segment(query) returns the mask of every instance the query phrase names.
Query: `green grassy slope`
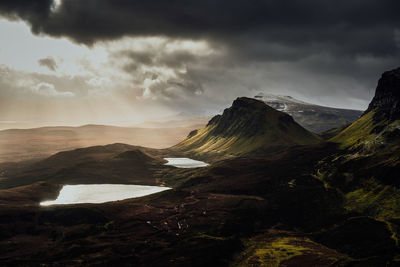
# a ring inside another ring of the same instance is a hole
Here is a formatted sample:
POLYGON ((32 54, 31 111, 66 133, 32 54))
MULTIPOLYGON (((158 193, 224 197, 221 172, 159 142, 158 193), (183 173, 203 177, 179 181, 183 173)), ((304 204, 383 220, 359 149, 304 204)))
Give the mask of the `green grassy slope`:
POLYGON ((340 144, 340 148, 344 149, 357 150, 355 149, 372 152, 379 148, 387 148, 400 145, 395 138, 400 130, 400 120, 391 121, 383 117, 382 119, 378 121, 374 118, 379 110, 375 109, 365 114, 358 120, 330 139, 330 141, 340 144))
POLYGON ((375 112, 376 111, 372 111, 362 116, 360 119, 359 119, 350 125, 338 134, 329 140, 340 144, 341 148, 355 148, 369 140, 373 140, 374 136, 371 132, 376 125, 373 119, 375 112))

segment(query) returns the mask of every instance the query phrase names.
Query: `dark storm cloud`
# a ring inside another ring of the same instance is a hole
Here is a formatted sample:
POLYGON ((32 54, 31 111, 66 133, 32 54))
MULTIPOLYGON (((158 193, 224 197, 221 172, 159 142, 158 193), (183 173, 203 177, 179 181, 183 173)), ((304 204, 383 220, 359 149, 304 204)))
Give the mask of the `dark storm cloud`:
POLYGON ((23 0, 9 1, 0 1, 0 14, 11 20, 22 19, 28 22, 31 26, 32 31, 35 33, 40 33, 43 29, 43 25, 47 23, 48 19, 48 16, 53 5, 53 0, 23 0))
MULTIPOLYGON (((0 14, 14 18, 18 17, 30 23, 33 33, 43 33, 55 36, 65 36, 79 43, 92 44, 97 41, 115 39, 125 36, 164 36, 176 38, 205 39, 211 43, 224 45, 239 62, 248 61, 282 60, 295 61, 310 55, 321 53, 350 57, 357 55, 371 55, 377 57, 399 57, 399 38, 397 32, 400 28, 400 1, 394 0, 341 0, 337 1, 319 0, 285 0, 281 1, 265 0, 233 0, 227 1, 205 0, 177 0, 167 1, 163 0, 143 1, 111 0, 63 0, 56 10, 51 0, 11 0, 0 2, 0 14)), ((151 57, 143 57, 142 60, 151 60, 151 57)))
POLYGON ((212 48, 224 50, 224 56, 218 57, 218 63, 197 58, 195 53, 179 52, 154 56, 154 51, 137 52, 133 51, 122 51, 130 61, 122 69, 138 79, 145 79, 158 74, 140 72, 141 66, 159 66, 167 68, 186 68, 187 72, 172 80, 164 79, 148 88, 155 93, 172 96, 183 90, 191 93, 205 91, 207 87, 212 88, 214 94, 224 96, 229 89, 239 94, 242 90, 263 89, 265 84, 271 87, 298 90, 304 95, 309 94, 320 96, 337 94, 344 98, 357 96, 366 101, 370 97, 379 74, 388 69, 396 67, 400 61, 400 1, 396 0, 251 0, 232 0, 228 1, 206 0, 155 0, 151 1, 123 0, 65 0, 57 7, 49 0, 10 0, 0 2, 0 14, 10 19, 22 19, 28 23, 34 33, 60 37, 67 37, 78 43, 91 45, 99 41, 112 40, 127 36, 162 36, 174 39, 206 40, 212 48))
POLYGON ((141 65, 154 65, 163 67, 176 68, 180 68, 188 64, 193 64, 197 61, 199 57, 194 54, 187 51, 177 51, 169 53, 161 53, 154 50, 150 50, 142 52, 125 50, 116 54, 117 57, 123 57, 132 61, 123 68, 128 72, 135 69, 141 65))
POLYGON ((38 64, 41 66, 46 67, 50 70, 52 71, 56 71, 58 67, 56 61, 51 57, 46 57, 48 58, 43 58, 38 60, 38 64))
POLYGON ((2 13, 8 16, 18 16, 24 19, 32 19, 36 17, 46 17, 48 14, 53 4, 53 0, 18 0, 14 1, 10 0, 11 1, 1 1, 0 6, 2 13))
POLYGON ((342 45, 352 43, 369 52, 386 53, 388 48, 393 48, 394 43, 386 41, 387 34, 393 35, 392 30, 400 23, 400 2, 396 0, 372 0, 368 1, 356 0, 341 0, 337 1, 319 0, 285 0, 281 1, 265 0, 233 0, 227 1, 205 0, 177 0, 167 1, 163 0, 143 1, 111 0, 63 0, 61 5, 52 13, 52 0, 10 0, 0 2, 0 12, 4 15, 13 15, 29 22, 35 32, 42 32, 57 36, 67 36, 78 42, 91 43, 100 40, 112 39, 127 35, 138 35, 142 36, 163 35, 178 37, 223 39, 229 37, 234 40, 252 38, 291 44, 295 42, 299 45, 309 44, 313 42, 333 42, 342 45), (346 43, 340 43, 338 38, 346 43))

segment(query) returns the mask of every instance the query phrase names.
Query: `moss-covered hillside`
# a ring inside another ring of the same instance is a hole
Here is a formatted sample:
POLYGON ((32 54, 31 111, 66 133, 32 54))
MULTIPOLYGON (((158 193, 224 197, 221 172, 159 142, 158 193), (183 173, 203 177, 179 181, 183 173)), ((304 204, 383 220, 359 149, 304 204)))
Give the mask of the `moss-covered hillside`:
POLYGON ((363 116, 331 139, 334 142, 339 143, 341 148, 345 149, 356 150, 360 152, 369 153, 386 150, 393 150, 394 147, 400 146, 400 72, 400 68, 383 73, 378 83, 375 95, 363 116))

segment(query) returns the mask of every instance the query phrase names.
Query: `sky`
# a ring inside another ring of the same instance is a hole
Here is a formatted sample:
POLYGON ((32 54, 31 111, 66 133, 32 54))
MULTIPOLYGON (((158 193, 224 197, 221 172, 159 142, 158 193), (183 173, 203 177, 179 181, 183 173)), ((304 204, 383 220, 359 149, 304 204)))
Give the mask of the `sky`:
POLYGON ((229 106, 234 99, 241 96, 253 96, 261 92, 292 96, 308 102, 340 108, 365 109, 372 98, 380 75, 385 71, 400 67, 400 1, 396 0, 274 0, 201 0, 154 0, 150 1, 124 0, 1 0, 0 6, 0 127, 58 125, 107 124, 127 126, 150 120, 167 120, 212 115, 229 106))

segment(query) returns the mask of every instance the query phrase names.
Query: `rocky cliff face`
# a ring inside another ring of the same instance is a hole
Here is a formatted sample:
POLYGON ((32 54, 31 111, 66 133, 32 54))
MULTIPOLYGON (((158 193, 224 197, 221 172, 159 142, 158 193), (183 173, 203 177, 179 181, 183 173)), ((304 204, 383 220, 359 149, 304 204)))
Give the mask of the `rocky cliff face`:
POLYGON ((398 68, 393 70, 383 73, 379 81, 377 86, 375 95, 366 112, 367 113, 372 110, 378 108, 377 114, 376 118, 382 119, 381 116, 384 116, 391 121, 400 119, 400 68, 398 68))
POLYGON ((235 100, 230 108, 225 109, 222 115, 218 115, 212 118, 208 124, 208 126, 215 126, 211 132, 211 134, 216 135, 226 136, 226 137, 239 135, 246 136, 263 135, 266 131, 271 130, 266 123, 271 115, 272 116, 278 116, 278 124, 280 128, 285 127, 285 122, 294 123, 292 117, 284 113, 275 112, 275 110, 261 102, 250 98, 241 97, 235 100), (269 117, 267 114, 271 113, 269 117))

